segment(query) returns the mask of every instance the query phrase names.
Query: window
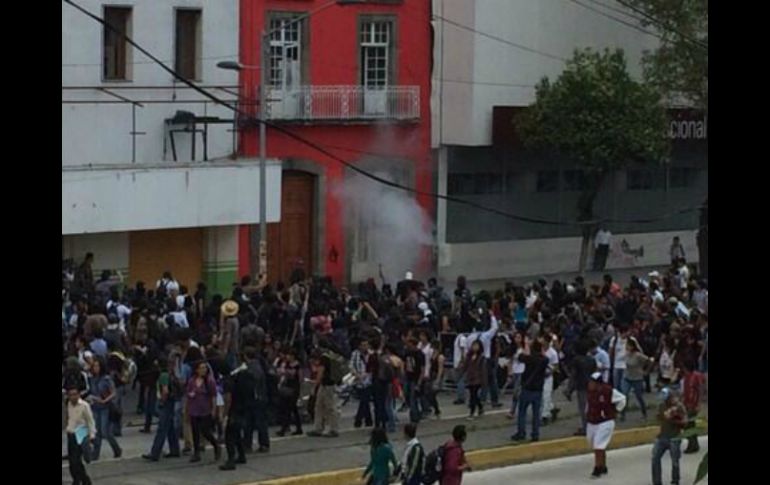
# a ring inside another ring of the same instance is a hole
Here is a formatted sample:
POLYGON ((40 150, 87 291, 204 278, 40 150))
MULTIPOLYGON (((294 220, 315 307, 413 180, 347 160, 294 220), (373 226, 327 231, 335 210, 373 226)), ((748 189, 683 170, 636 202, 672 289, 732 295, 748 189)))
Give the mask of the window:
POLYGON ((200 79, 201 75, 200 70, 201 48, 201 18, 202 14, 201 10, 183 9, 176 9, 176 16, 175 62, 175 70, 183 77, 190 80, 195 80, 200 79))
POLYGON ((108 80, 129 80, 130 51, 127 43, 124 37, 117 32, 130 36, 131 34, 131 19, 132 9, 129 7, 104 7, 104 17, 105 23, 111 27, 104 26, 103 31, 103 79, 108 80))
POLYGON ((677 168, 670 168, 669 179, 670 188, 686 188, 694 186, 697 178, 698 173, 697 169, 690 167, 675 167, 677 168))
POLYGON ((270 54, 269 85, 274 88, 285 91, 301 86, 301 73, 302 31, 304 27, 305 20, 295 20, 303 14, 272 14, 269 24, 270 40, 270 54))
POLYGON ((382 89, 387 87, 392 76, 391 71, 392 56, 393 22, 389 20, 365 20, 361 26, 361 83, 365 88, 374 89, 382 89))
POLYGON ((536 189, 537 192, 553 192, 558 190, 558 174, 559 174, 557 170, 542 170, 537 172, 537 176, 536 189))
POLYGON ((501 174, 497 173, 469 173, 465 174, 449 174, 447 184, 448 195, 472 195, 499 194, 503 192, 502 187, 503 178, 501 174))
POLYGON ((654 186, 654 172, 651 170, 627 170, 627 190, 652 190, 654 186))
POLYGON ((565 170, 563 173, 564 191, 584 191, 587 187, 586 173, 582 170, 565 170))

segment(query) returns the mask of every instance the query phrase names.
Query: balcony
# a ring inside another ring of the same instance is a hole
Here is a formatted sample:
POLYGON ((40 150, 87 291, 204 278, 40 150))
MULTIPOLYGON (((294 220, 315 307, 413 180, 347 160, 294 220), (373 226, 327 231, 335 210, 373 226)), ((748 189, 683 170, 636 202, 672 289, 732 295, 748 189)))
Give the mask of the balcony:
POLYGON ((289 89, 281 89, 267 88, 267 119, 308 122, 365 121, 390 120, 413 122, 420 119, 420 86, 397 86, 375 89, 349 85, 331 85, 327 86, 305 86, 289 89))

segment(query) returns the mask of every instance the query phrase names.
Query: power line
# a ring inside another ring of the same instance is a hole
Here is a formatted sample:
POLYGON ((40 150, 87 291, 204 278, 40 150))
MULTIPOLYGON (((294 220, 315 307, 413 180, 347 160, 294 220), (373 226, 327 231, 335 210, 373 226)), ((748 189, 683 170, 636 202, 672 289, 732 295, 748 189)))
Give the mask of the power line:
POLYGON ((458 84, 481 85, 491 86, 512 87, 529 88, 533 88, 537 86, 531 84, 504 83, 500 82, 475 81, 454 79, 438 78, 433 78, 433 80, 441 82, 454 83, 458 84))
POLYGON ((559 61, 566 62, 566 59, 556 55, 548 53, 505 39, 501 37, 478 30, 474 28, 447 18, 434 14, 433 17, 456 27, 490 39, 494 40, 521 50, 536 54, 559 61))
MULTIPOLYGON (((62 67, 96 67, 101 66, 104 64, 100 62, 98 63, 62 63, 62 67)), ((230 59, 236 58, 238 57, 237 53, 232 55, 212 56, 202 57, 198 57, 194 60, 201 61, 207 60, 230 59)), ((151 65, 155 63, 152 61, 135 61, 125 64, 136 65, 151 65)), ((162 62, 169 63, 173 62, 173 60, 167 59, 162 62)))
POLYGON ((610 5, 604 3, 597 0, 587 0, 592 3, 603 7, 607 9, 626 16, 640 23, 642 19, 628 12, 628 9, 623 9, 610 5))
POLYGON ((633 23, 624 20, 605 12, 591 6, 583 3, 578 0, 567 0, 569 1, 598 14, 633 29, 638 31, 647 35, 653 36, 657 38, 662 39, 661 35, 647 30, 633 23))
MULTIPOLYGON (((111 26, 101 18, 77 4, 72 0, 61 0, 116 33, 174 77, 210 99, 228 108, 254 122, 263 124, 284 135, 314 149, 318 152, 343 165, 353 171, 383 185, 418 195, 454 202, 514 220, 544 225, 567 226, 580 226, 602 222, 602 220, 565 222, 534 218, 510 213, 470 201, 452 196, 443 195, 432 192, 415 189, 386 179, 362 169, 354 164, 337 156, 320 145, 305 138, 289 130, 278 124, 254 117, 227 103, 206 90, 201 88, 166 65, 124 33, 111 26)), ((645 219, 626 221, 610 219, 603 219, 608 222, 645 223, 663 219, 680 213, 698 210, 700 206, 680 210, 675 213, 655 219, 645 219)))
POLYGON ((678 35, 683 39, 707 50, 708 48, 708 44, 683 33, 678 29, 669 25, 643 10, 623 0, 615 0, 620 4, 647 19, 651 24, 655 25, 662 30, 666 30, 674 33, 678 35))

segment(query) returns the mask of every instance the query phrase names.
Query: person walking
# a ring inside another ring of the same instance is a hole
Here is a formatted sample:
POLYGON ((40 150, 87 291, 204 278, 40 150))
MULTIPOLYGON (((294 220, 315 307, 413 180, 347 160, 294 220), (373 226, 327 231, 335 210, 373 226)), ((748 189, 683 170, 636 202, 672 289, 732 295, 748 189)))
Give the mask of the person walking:
POLYGON ((588 442, 594 452, 594 467, 591 477, 598 478, 608 473, 606 461, 606 450, 611 440, 615 427, 615 419, 617 412, 622 410, 626 403, 626 397, 611 385, 602 381, 602 373, 596 371, 591 377, 587 391, 587 419, 586 434, 588 442))
MULTIPOLYGON (((642 414, 643 420, 647 420, 647 409, 644 397, 644 376, 648 368, 654 363, 654 359, 645 355, 641 350, 639 343, 634 338, 629 338, 627 342, 627 347, 626 368, 623 387, 623 392, 628 400, 631 389, 634 392, 642 414)), ((626 409, 624 409, 620 417, 620 421, 625 421, 626 409)))
POLYGON ((319 351, 316 351, 311 358, 316 376, 314 382, 315 396, 314 429, 307 433, 307 436, 320 437, 320 436, 334 438, 338 437, 338 419, 334 389, 335 384, 331 376, 331 363, 330 358, 319 351), (328 427, 328 431, 324 433, 325 427, 328 427))
POLYGON ((586 412, 587 410, 587 399, 588 387, 591 377, 597 370, 597 364, 595 358, 589 354, 590 341, 582 340, 576 344, 575 349, 576 354, 571 363, 571 375, 570 384, 571 388, 567 390, 566 395, 567 399, 571 400, 571 392, 574 388, 577 397, 576 402, 577 410, 580 418, 581 426, 574 434, 574 436, 586 436, 587 420, 586 412))
POLYGON ((111 403, 116 396, 116 392, 114 384, 109 374, 106 370, 105 362, 102 357, 96 357, 92 366, 92 374, 90 386, 92 393, 89 397, 89 402, 92 408, 97 432, 93 443, 92 460, 97 461, 100 455, 102 440, 106 439, 112 449, 115 458, 120 458, 122 454, 122 450, 113 434, 113 428, 110 423, 110 413, 111 403))
POLYGON ((84 449, 88 450, 89 444, 95 439, 97 431, 90 405, 80 397, 80 390, 75 384, 66 388, 67 398, 67 420, 66 425, 69 471, 73 481, 73 485, 91 485, 92 482, 86 471, 83 461, 84 457, 84 449))
POLYGON ((416 436, 417 426, 412 423, 407 423, 404 428, 404 436, 408 441, 404 452, 404 456, 402 462, 402 471, 401 475, 402 485, 418 485, 422 484, 422 480, 425 457, 424 448, 416 436))
POLYGON ((388 441, 387 434, 383 428, 375 428, 371 431, 370 444, 370 461, 363 474, 362 478, 366 480, 368 476, 369 478, 366 482, 372 485, 388 485, 392 474, 399 466, 394 454, 391 444, 388 441), (393 468, 390 467, 391 463, 393 468))
POLYGON ((681 403, 677 392, 668 388, 664 388, 664 400, 659 407, 657 416, 660 424, 660 431, 654 445, 652 455, 652 479, 653 485, 662 485, 662 467, 661 460, 666 451, 670 452, 672 470, 671 475, 671 481, 672 485, 678 485, 680 481, 680 469, 679 462, 681 455, 681 432, 687 421, 685 408, 681 403))
POLYGON ((160 373, 157 383, 157 406, 159 413, 159 420, 150 453, 141 456, 150 461, 158 461, 162 452, 164 443, 168 440, 169 452, 164 458, 181 458, 179 443, 179 429, 176 423, 176 410, 184 395, 184 388, 176 372, 180 356, 172 353, 166 360, 166 368, 160 373))
POLYGON ((193 435, 193 454, 190 460, 191 463, 199 462, 201 458, 200 454, 202 450, 201 441, 201 435, 214 447, 215 460, 219 461, 221 454, 221 449, 212 432, 216 407, 216 383, 210 373, 207 361, 199 361, 195 366, 195 374, 188 382, 186 390, 187 401, 186 399, 187 415, 190 419, 193 435))
POLYGON ((465 426, 461 425, 456 425, 452 432, 452 439, 445 443, 444 448, 440 485, 461 485, 463 473, 472 471, 466 459, 463 444, 467 438, 467 434, 465 426))
POLYGON ((231 471, 236 469, 236 464, 246 464, 245 441, 245 427, 250 416, 254 395, 257 390, 256 378, 247 368, 246 358, 242 358, 242 364, 232 371, 225 381, 224 393, 225 409, 225 445, 227 453, 227 461, 218 468, 224 471, 231 471))
POLYGON ((359 428, 363 425, 370 428, 372 425, 372 416, 371 412, 372 396, 372 376, 368 369, 368 363, 370 355, 369 347, 369 343, 365 338, 361 338, 357 349, 352 352, 350 363, 350 370, 356 380, 354 386, 359 398, 359 405, 354 420, 354 427, 359 428))
POLYGON ((277 387, 278 391, 278 407, 279 421, 281 428, 277 433, 278 436, 284 436, 288 431, 293 420, 295 427, 295 432, 291 435, 299 435, 303 434, 302 425, 297 404, 300 392, 300 384, 301 368, 296 356, 296 350, 291 347, 284 349, 284 357, 278 369, 279 382, 277 387))
POLYGON ((464 375, 466 384, 469 394, 469 405, 470 413, 467 419, 472 420, 477 409, 479 418, 484 413, 483 404, 480 400, 480 389, 486 385, 487 373, 487 363, 483 351, 483 345, 480 340, 475 340, 471 345, 470 350, 464 364, 464 375))

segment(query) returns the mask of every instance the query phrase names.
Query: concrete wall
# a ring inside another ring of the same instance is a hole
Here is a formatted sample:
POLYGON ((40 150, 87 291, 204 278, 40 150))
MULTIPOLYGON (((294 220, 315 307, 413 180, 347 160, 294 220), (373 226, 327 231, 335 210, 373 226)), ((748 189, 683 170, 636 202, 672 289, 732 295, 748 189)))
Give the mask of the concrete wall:
MULTIPOLYGON (((576 48, 623 48, 626 52, 630 73, 640 75, 639 59, 643 50, 655 47, 657 39, 566 0, 435 0, 433 9, 438 15, 476 30, 552 56, 557 59, 532 52, 482 36, 446 22, 436 21, 437 42, 434 47, 434 91, 439 91, 441 99, 433 103, 439 107, 434 112, 433 146, 438 146, 437 136, 442 144, 473 145, 491 145, 492 106, 526 106, 534 100, 534 86, 544 75, 555 79, 564 69, 563 59, 570 58, 576 48)), ((617 17, 623 14, 604 10, 617 17)))
MULTIPOLYGON (((62 234, 93 233, 152 229, 230 225, 255 223, 259 221, 259 167, 255 161, 248 162, 209 164, 193 164, 145 169, 132 168, 91 170, 68 170, 62 172, 62 234)), ((267 222, 277 222, 280 216, 281 169, 279 164, 270 164, 267 173, 267 222)))
MULTIPOLYGON (((439 249, 441 262, 439 268, 439 277, 445 281, 454 281, 458 275, 464 275, 470 280, 500 279, 524 276, 537 276, 577 271, 580 251, 580 237, 567 237, 518 241, 503 241, 469 244, 442 244, 439 249)), ((670 263, 669 250, 672 238, 678 235, 684 245, 688 261, 697 261, 696 230, 669 232, 629 234, 618 234, 613 236, 610 255, 607 263, 607 270, 627 268, 666 265, 670 263), (635 258, 622 252, 619 245, 624 238, 632 249, 644 248, 644 256, 635 258)))
POLYGON ((237 273, 238 241, 238 226, 209 227, 204 234, 204 261, 203 278, 208 287, 209 295, 220 294, 226 297, 232 292, 232 283, 238 280, 237 273))
MULTIPOLYGON (((84 90, 62 90, 63 101, 116 101, 116 97, 100 92, 96 88, 105 88, 128 99, 149 102, 136 109, 136 131, 146 133, 137 137, 136 163, 155 162, 164 160, 164 119, 173 117, 177 110, 190 111, 201 116, 206 115, 232 119, 232 111, 212 103, 201 103, 204 98, 173 79, 171 75, 142 54, 129 46, 130 81, 102 81, 102 25, 63 2, 62 12, 62 87, 89 87, 84 90)), ((201 76, 197 83, 204 85, 220 85, 237 86, 237 73, 216 68, 216 62, 223 60, 238 60, 238 0, 155 0, 151 2, 85 0, 78 3, 101 17, 104 5, 133 6, 131 38, 169 66, 174 68, 175 8, 201 8, 201 76)), ((62 164, 70 166, 97 163, 132 163, 132 109, 130 104, 72 104, 62 103, 62 164)), ((209 158, 228 156, 233 152, 232 133, 228 132, 230 125, 212 125, 209 135, 209 158)), ((179 134, 177 138, 179 160, 190 161, 190 134, 179 134)), ((215 95, 224 99, 234 99, 233 95, 220 90, 212 90, 215 95)), ((198 159, 202 159, 202 142, 198 134, 198 159)), ((165 159, 171 159, 170 148, 165 159)))

